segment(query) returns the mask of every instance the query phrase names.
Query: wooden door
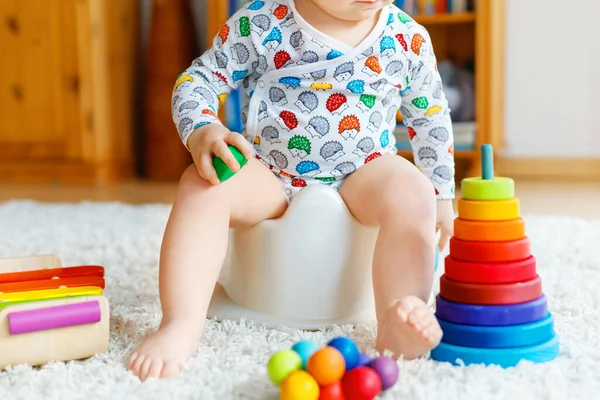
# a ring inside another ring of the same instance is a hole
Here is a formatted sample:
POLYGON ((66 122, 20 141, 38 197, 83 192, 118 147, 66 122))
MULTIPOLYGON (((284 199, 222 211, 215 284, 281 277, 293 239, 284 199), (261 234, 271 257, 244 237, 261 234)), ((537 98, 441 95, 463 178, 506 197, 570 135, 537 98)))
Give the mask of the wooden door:
POLYGON ((79 160, 82 156, 82 142, 79 99, 80 86, 75 0, 26 0, 1 0, 0 5, 0 157, 1 163, 21 162, 26 159, 31 162, 79 160))

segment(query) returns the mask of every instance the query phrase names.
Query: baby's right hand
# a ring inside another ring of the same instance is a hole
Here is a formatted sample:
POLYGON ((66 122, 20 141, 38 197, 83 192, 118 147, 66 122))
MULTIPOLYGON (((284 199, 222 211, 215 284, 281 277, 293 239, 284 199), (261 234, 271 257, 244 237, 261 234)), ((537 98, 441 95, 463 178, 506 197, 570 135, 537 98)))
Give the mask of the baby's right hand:
POLYGON ((238 172, 240 169, 240 165, 228 148, 228 145, 233 145, 248 159, 253 157, 252 147, 248 141, 240 134, 231 131, 222 125, 218 124, 208 124, 197 129, 188 137, 188 145, 200 176, 214 185, 221 183, 212 164, 213 156, 220 157, 233 172, 238 172))

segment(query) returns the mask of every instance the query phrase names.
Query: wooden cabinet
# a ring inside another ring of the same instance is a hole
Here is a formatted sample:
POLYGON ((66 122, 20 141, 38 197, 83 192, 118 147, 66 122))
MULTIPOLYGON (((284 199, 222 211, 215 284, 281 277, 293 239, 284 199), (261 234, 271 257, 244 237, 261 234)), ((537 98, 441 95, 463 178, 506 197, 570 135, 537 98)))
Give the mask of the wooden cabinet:
POLYGON ((0 180, 35 181, 43 180, 105 182, 130 176, 133 171, 134 110, 139 28, 139 0, 1 0, 0 5, 0 180))

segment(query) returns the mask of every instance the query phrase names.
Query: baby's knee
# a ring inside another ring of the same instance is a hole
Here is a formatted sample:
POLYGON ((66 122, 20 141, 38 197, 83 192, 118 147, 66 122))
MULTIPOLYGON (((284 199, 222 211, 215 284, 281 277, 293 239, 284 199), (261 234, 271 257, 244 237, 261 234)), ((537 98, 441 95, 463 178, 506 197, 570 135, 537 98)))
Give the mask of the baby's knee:
POLYGON ((195 164, 192 164, 184 171, 180 179, 177 193, 178 199, 194 199, 200 197, 204 197, 208 195, 213 196, 218 196, 218 187, 213 185, 200 176, 195 164))
POLYGON ((386 219, 396 219, 401 218, 405 224, 412 221, 418 224, 420 221, 424 223, 431 220, 435 220, 436 208, 436 202, 435 189, 429 180, 421 173, 417 171, 409 177, 403 176, 390 176, 387 188, 383 192, 382 201, 384 206, 383 211, 386 215, 386 219))

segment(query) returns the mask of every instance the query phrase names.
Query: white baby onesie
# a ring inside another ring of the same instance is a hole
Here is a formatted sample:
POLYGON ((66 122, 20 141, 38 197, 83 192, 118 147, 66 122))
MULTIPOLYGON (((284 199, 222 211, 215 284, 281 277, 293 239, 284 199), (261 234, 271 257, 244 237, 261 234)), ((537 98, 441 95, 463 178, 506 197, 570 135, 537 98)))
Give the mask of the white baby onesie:
POLYGON ((293 188, 299 189, 313 183, 329 184, 337 188, 344 178, 365 164, 384 154, 396 154, 394 131, 398 110, 402 114, 408 127, 416 165, 433 182, 438 199, 454 198, 454 168, 452 123, 430 38, 426 30, 394 5, 384 7, 376 27, 360 45, 352 47, 320 32, 307 23, 295 10, 294 0, 255 0, 242 8, 225 24, 215 39, 213 47, 196 60, 177 80, 172 100, 173 117, 184 145, 193 130, 210 123, 221 123, 216 112, 232 90, 242 85, 250 99, 242 114, 245 127, 243 134, 254 146, 257 158, 266 163, 287 185, 290 198, 294 195, 293 188))

